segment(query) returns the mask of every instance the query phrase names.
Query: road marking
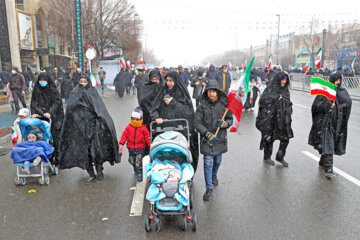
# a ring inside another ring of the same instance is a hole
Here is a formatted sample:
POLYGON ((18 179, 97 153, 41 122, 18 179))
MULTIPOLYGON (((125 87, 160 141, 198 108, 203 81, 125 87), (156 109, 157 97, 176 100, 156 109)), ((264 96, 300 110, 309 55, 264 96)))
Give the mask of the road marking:
POLYGON ((147 179, 145 171, 145 167, 147 163, 148 164, 150 160, 150 158, 149 156, 145 156, 143 159, 143 181, 141 182, 137 182, 136 184, 135 191, 133 197, 132 203, 129 216, 142 216, 142 214, 144 202, 145 191, 146 187, 147 179))
POLYGON ((295 103, 292 103, 295 105, 303 108, 310 109, 312 109, 310 107, 303 105, 295 103))
MULTIPOLYGON (((360 180, 359 180, 355 178, 338 168, 334 167, 333 168, 334 172, 335 172, 339 175, 343 177, 349 181, 360 187, 360 180)), ((314 160, 318 162, 320 161, 320 158, 311 153, 307 151, 303 151, 301 152, 314 160)))

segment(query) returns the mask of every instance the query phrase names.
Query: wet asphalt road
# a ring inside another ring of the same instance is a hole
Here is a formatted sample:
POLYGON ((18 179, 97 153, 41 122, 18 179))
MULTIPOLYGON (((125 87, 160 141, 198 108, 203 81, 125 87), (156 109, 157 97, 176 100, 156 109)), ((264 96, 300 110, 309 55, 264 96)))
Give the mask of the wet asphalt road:
MULTIPOLYGON (((227 239, 360 239, 360 188, 339 175, 329 182, 317 166, 317 162, 302 153, 307 150, 317 156, 317 152, 307 145, 307 138, 311 125, 310 107, 313 99, 308 93, 292 91, 291 96, 294 104, 293 127, 295 138, 291 139, 288 149, 286 159, 290 164, 289 168, 284 168, 279 165, 271 166, 264 165, 262 161, 262 153, 259 149, 260 134, 254 127, 256 112, 245 112, 240 124, 240 133, 229 134, 229 152, 223 156, 223 162, 218 175, 220 184, 214 191, 213 199, 207 203, 201 199, 205 190, 202 157, 194 181, 194 209, 197 213, 198 223, 198 230, 184 232, 180 230, 181 218, 162 218, 160 233, 153 232, 146 233, 144 229, 144 217, 129 217, 133 193, 129 188, 135 185, 135 176, 124 152, 122 163, 114 166, 104 165, 105 180, 85 187, 84 182, 87 177, 86 171, 76 169, 61 171, 58 176, 52 176, 50 186, 41 186, 35 181, 30 181, 24 186, 18 187, 14 185, 15 168, 8 154, 0 157, 0 239, 227 239), (29 189, 36 189, 36 193, 28 194, 29 189), (109 221, 100 221, 107 216, 109 221)), ((335 156, 334 165, 354 177, 360 179, 359 143, 360 127, 360 102, 354 102, 349 127, 347 154, 341 157, 335 156)), ((122 99, 116 98, 111 90, 103 94, 104 101, 114 120, 119 138, 130 119, 130 113, 136 105, 136 95, 126 96, 122 99)), ((143 216, 148 209, 148 204, 145 200, 143 216)), ((11 148, 10 143, 1 148, 11 148)))

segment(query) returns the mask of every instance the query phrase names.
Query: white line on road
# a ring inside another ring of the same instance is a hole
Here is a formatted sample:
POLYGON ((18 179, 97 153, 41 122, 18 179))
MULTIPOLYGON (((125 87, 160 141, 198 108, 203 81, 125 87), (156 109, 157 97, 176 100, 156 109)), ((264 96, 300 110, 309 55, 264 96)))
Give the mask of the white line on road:
MULTIPOLYGON (((355 178, 338 168, 334 167, 333 168, 334 172, 335 172, 339 175, 343 177, 349 181, 360 187, 360 180, 359 180, 355 178)), ((314 160, 318 162, 320 161, 320 158, 311 153, 307 151, 303 151, 301 152, 314 160)))
POLYGON ((305 106, 300 104, 294 103, 293 102, 294 105, 308 109, 311 109, 311 107, 305 106))
POLYGON ((137 182, 136 184, 135 191, 133 197, 132 203, 129 216, 142 216, 143 207, 144 203, 144 198, 147 180, 145 169, 146 164, 148 164, 150 160, 150 158, 149 156, 145 156, 143 159, 143 181, 141 182, 137 182))

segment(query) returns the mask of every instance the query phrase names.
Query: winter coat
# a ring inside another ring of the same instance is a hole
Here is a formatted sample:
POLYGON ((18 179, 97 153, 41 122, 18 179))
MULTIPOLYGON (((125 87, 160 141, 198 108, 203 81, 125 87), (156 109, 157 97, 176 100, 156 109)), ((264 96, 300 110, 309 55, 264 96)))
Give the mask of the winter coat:
POLYGON ((148 130, 146 126, 144 125, 139 126, 141 127, 136 128, 129 124, 124 131, 122 135, 119 143, 123 145, 127 142, 127 148, 130 149, 145 149, 146 147, 150 147, 150 135, 148 130))
POLYGON ((310 131, 308 143, 321 154, 331 154, 342 155, 346 153, 347 131, 347 126, 351 111, 352 102, 347 90, 339 86, 337 90, 335 107, 331 109, 332 101, 323 96, 319 95, 314 99, 311 110, 312 114, 312 121, 313 123, 310 131))
POLYGON ((193 89, 193 93, 192 97, 195 99, 200 99, 201 96, 205 87, 200 83, 199 85, 195 85, 197 84, 195 83, 199 81, 207 83, 207 80, 203 78, 200 78, 196 77, 191 80, 191 87, 195 88, 193 89))
POLYGON ((292 103, 290 100, 289 84, 289 80, 287 77, 287 81, 284 87, 281 87, 280 81, 284 78, 285 74, 287 76, 284 72, 280 72, 275 75, 266 88, 263 93, 259 101, 259 110, 258 115, 256 119, 256 128, 261 132, 262 136, 260 144, 260 149, 262 150, 265 142, 272 142, 276 140, 283 140, 292 138, 294 135, 291 126, 292 118, 291 120, 292 110, 292 103), (279 100, 281 94, 282 98, 279 100))
POLYGON ((26 89, 26 84, 24 79, 20 74, 16 73, 10 75, 9 84, 10 82, 10 88, 13 92, 15 90, 25 91, 26 89))
POLYGON ((211 63, 210 68, 214 68, 214 70, 212 71, 209 69, 206 73, 206 79, 209 80, 216 79, 218 74, 218 72, 219 71, 215 70, 214 64, 213 66, 211 63))
POLYGON ((125 71, 123 75, 124 79, 125 86, 131 86, 131 82, 133 77, 132 73, 128 71, 125 71))
POLYGON ((189 85, 189 81, 190 81, 188 74, 185 72, 181 72, 181 74, 180 75, 186 87, 189 85))
POLYGON ((55 84, 46 73, 41 73, 38 77, 38 79, 35 84, 31 99, 31 104, 30 106, 31 110, 31 114, 37 114, 42 116, 46 113, 50 113, 52 122, 51 123, 51 133, 54 140, 53 145, 56 150, 53 155, 56 157, 58 152, 60 133, 62 127, 64 116, 63 106, 60 94, 55 84), (40 79, 44 79, 49 83, 44 87, 40 86, 39 81, 40 79))
POLYGON ((119 97, 123 97, 125 92, 124 72, 122 68, 121 70, 116 76, 114 80, 115 91, 118 95, 119 97))
MULTIPOLYGON (((221 128, 217 136, 217 140, 215 144, 211 146, 205 134, 208 131, 214 134, 218 128, 216 124, 217 120, 222 118, 228 104, 228 99, 226 94, 221 89, 218 85, 216 81, 210 80, 207 85, 195 114, 194 125, 195 129, 200 133, 201 137, 200 145, 201 144, 200 152, 205 155, 218 155, 227 152, 227 131, 225 128, 221 128), (213 102, 208 98, 207 93, 208 89, 213 89, 217 91, 218 95, 218 99, 214 102, 213 102)), ((225 120, 228 124, 227 128, 231 127, 233 122, 232 112, 229 110, 225 118, 225 120)))
POLYGON ((97 91, 92 85, 88 76, 84 75, 82 76, 88 79, 88 83, 85 87, 79 84, 71 91, 64 120, 63 127, 61 131, 60 148, 60 169, 66 169, 74 167, 79 167, 83 169, 88 169, 89 164, 89 160, 96 165, 102 165, 105 161, 109 161, 111 165, 121 162, 118 153, 118 142, 115 127, 113 121, 97 91))
POLYGON ((137 96, 138 102, 140 105, 140 101, 142 97, 144 89, 145 84, 148 80, 148 76, 145 74, 141 74, 143 75, 137 75, 135 78, 135 86, 137 90, 137 96))
POLYGON ((219 72, 216 78, 217 82, 218 82, 219 86, 225 93, 226 94, 228 94, 228 91, 231 85, 231 77, 229 73, 228 72, 224 73, 223 72, 219 72), (224 87, 223 82, 224 84, 224 74, 225 76, 225 88, 222 87, 224 87))
POLYGON ((171 91, 165 84, 157 94, 153 102, 152 109, 150 112, 152 120, 156 120, 157 118, 170 119, 187 119, 189 123, 191 131, 192 130, 193 124, 194 111, 192 101, 190 96, 182 80, 180 75, 176 72, 171 72, 166 75, 171 77, 174 81, 175 85, 171 91), (166 94, 169 94, 173 98, 169 105, 166 104, 163 99, 166 94))
POLYGON ((10 72, 9 74, 8 68, 4 67, 3 66, 2 71, 0 74, 0 77, 4 85, 8 84, 9 82, 10 76, 10 72))
POLYGON ((71 92, 73 88, 73 81, 70 77, 69 75, 65 75, 63 79, 59 80, 61 94, 61 98, 69 98, 71 92))

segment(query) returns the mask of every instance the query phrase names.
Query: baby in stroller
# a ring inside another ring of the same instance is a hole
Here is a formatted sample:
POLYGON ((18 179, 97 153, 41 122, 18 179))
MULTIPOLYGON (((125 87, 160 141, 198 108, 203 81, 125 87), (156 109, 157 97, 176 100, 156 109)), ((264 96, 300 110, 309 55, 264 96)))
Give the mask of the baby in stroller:
POLYGON ((50 131, 50 123, 41 120, 36 118, 22 119, 19 124, 22 135, 23 140, 27 140, 20 143, 16 145, 13 149, 11 153, 11 158, 13 159, 13 163, 17 165, 17 176, 15 180, 16 185, 20 184, 20 177, 24 177, 21 182, 24 186, 26 182, 25 178, 28 177, 41 177, 40 182, 41 184, 45 183, 49 184, 49 178, 44 176, 48 173, 45 173, 44 168, 48 166, 53 172, 57 172, 54 168, 49 162, 49 160, 52 156, 54 149, 48 142, 53 140, 50 131), (19 169, 20 169, 27 174, 20 174, 19 169), (39 168, 39 163, 41 163, 41 168, 39 168))
MULTIPOLYGON (((176 130, 184 128, 182 127, 174 127, 173 129, 165 127, 162 133, 154 138, 150 148, 150 156, 151 162, 145 166, 145 171, 148 178, 150 178, 150 185, 147 193, 146 198, 150 203, 150 212, 145 217, 145 230, 150 232, 150 223, 154 220, 157 233, 160 228, 158 215, 183 215, 182 229, 186 230, 187 222, 192 222, 193 226, 193 230, 196 230, 196 214, 191 210, 193 197, 191 189, 194 170, 191 164, 192 160, 191 154, 189 148, 189 139, 176 130)), ((178 120, 166 120, 169 121, 180 121, 178 120)))

